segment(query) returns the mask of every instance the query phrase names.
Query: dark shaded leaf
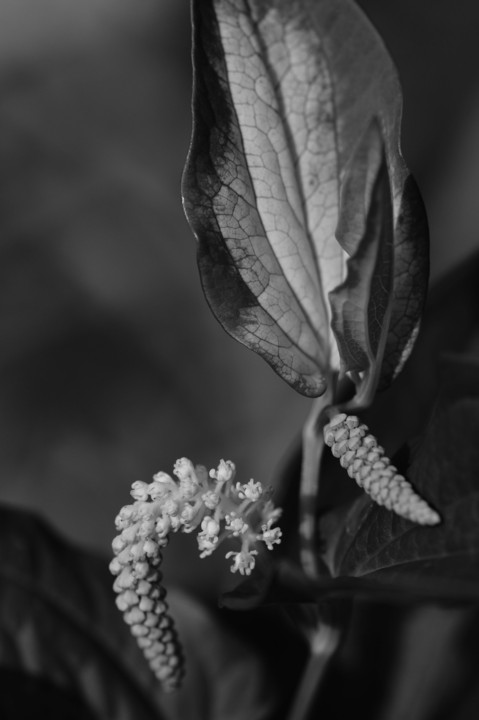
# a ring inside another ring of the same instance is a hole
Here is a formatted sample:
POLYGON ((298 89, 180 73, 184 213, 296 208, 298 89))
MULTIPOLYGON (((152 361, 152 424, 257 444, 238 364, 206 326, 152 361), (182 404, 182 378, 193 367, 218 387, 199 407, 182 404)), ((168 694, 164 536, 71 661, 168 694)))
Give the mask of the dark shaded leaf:
POLYGON ((394 276, 394 300, 391 306, 391 312, 385 350, 382 361, 382 370, 378 389, 384 389, 401 371, 413 348, 419 329, 420 320, 424 306, 429 272, 429 233, 425 208, 417 185, 412 175, 408 175, 404 183, 395 233, 394 276))
MULTIPOLYGON (((363 236, 347 262, 347 275, 345 281, 329 294, 332 311, 332 327, 336 337, 344 371, 364 372, 367 376, 362 384, 362 391, 372 398, 375 388, 375 379, 379 374, 388 331, 394 274, 393 265, 393 225, 392 202, 387 166, 380 135, 375 124, 366 137, 365 155, 370 149, 376 156, 376 162, 379 166, 375 177, 363 236)), ((367 161, 366 167, 371 167, 372 163, 367 161)))
POLYGON ((164 695, 115 605, 108 563, 61 541, 44 523, 28 513, 0 508, 0 666, 15 672, 32 674, 81 699, 100 718, 111 718, 115 720, 175 718, 201 720, 248 717, 261 720, 271 713, 273 700, 264 670, 252 651, 221 625, 192 599, 177 591, 170 592, 167 598, 185 650, 187 673, 184 687, 176 693, 164 695))
POLYGON ((323 393, 330 366, 339 370, 339 355, 330 326, 329 293, 345 280, 348 255, 365 233, 375 173, 369 166, 369 155, 358 140, 365 137, 374 120, 384 141, 393 199, 395 265, 390 318, 394 332, 386 345, 387 383, 409 352, 422 308, 427 272, 427 232, 424 212, 398 149, 401 97, 395 70, 378 36, 356 5, 348 0, 247 1, 243 0, 209 0, 193 3, 195 88, 193 137, 183 181, 185 212, 199 242, 199 265, 206 297, 218 319, 231 335, 263 356, 290 385, 310 397, 323 393))
POLYGON ((38 717, 55 720, 100 720, 85 703, 81 698, 60 688, 51 682, 45 681, 42 677, 0 667, 0 717, 4 720, 33 720, 38 717))
POLYGON ((81 698, 38 676, 4 668, 0 668, 0 717, 4 720, 32 720, 38 717, 53 720, 100 720, 85 703, 81 698))
POLYGON ((431 287, 419 334, 411 356, 402 373, 388 390, 377 394, 373 405, 363 415, 364 420, 378 436, 389 452, 394 452, 409 438, 421 433, 430 415, 439 391, 441 370, 440 358, 445 354, 477 353, 479 333, 479 251, 451 271, 431 287))

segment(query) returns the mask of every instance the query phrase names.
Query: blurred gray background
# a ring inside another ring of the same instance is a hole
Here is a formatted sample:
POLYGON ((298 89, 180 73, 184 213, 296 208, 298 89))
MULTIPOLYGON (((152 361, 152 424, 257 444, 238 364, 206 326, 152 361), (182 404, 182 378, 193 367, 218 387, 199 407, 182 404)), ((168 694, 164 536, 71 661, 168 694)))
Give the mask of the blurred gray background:
MULTIPOLYGON (((179 0, 0 0, 0 500, 38 511, 69 538, 91 548, 108 553, 116 512, 127 500, 131 482, 171 468, 176 458, 184 455, 212 467, 222 456, 236 461, 240 478, 274 483, 277 469, 296 439, 311 404, 284 385, 264 362, 229 338, 212 317, 202 295, 196 268, 195 244, 181 209, 180 180, 190 135, 190 39, 188 2, 179 0)), ((362 5, 381 32, 398 67, 404 91, 404 154, 421 187, 430 218, 433 278, 437 278, 479 245, 479 43, 479 4, 473 0, 451 3, 439 0, 363 0, 362 5)), ((186 585, 215 583, 217 565, 209 559, 191 565, 179 560, 195 551, 189 538, 168 556, 169 578, 186 585)))

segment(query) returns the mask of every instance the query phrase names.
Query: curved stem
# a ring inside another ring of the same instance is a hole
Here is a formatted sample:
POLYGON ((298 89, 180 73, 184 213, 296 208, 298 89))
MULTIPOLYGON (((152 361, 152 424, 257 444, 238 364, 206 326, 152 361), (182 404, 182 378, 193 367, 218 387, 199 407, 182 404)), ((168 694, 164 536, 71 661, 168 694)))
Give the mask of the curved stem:
POLYGON ((314 579, 319 576, 317 545, 316 541, 317 529, 316 514, 321 462, 324 446, 321 419, 322 412, 333 403, 334 382, 332 378, 324 395, 315 400, 310 414, 304 426, 302 439, 303 447, 300 492, 300 559, 305 574, 314 579))
POLYGON ((325 623, 321 623, 311 639, 311 654, 289 716, 289 720, 312 720, 311 712, 316 698, 326 673, 328 666, 338 647, 340 638, 340 631, 338 627, 325 623))

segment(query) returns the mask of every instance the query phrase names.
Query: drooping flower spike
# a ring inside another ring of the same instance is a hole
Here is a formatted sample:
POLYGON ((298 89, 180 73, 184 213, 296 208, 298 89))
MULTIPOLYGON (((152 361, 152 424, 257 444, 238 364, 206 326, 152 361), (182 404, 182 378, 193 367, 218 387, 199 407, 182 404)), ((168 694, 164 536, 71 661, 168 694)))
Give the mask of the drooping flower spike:
POLYGON ((428 505, 414 490, 409 482, 398 472, 368 429, 356 416, 351 416, 344 413, 337 413, 324 428, 325 443, 331 448, 333 454, 356 482, 377 503, 405 518, 422 525, 437 525, 441 520, 439 514, 428 505))
POLYGON ((119 535, 114 538, 112 545, 115 556, 110 565, 111 572, 117 576, 113 587, 118 594, 117 604, 157 678, 168 692, 180 686, 184 671, 184 662, 180 643, 165 599, 166 593, 159 568, 162 560, 161 550, 167 545, 170 533, 180 531, 188 533, 198 530, 197 540, 200 559, 209 556, 226 538, 234 538, 240 541, 240 550, 227 552, 225 558, 232 558, 231 571, 248 576, 253 570, 260 543, 270 550, 281 541, 281 530, 275 524, 281 513, 269 499, 271 492, 252 480, 246 484, 234 483, 235 467, 231 461, 221 460, 217 468, 208 472, 204 466, 194 466, 189 459, 183 458, 176 461, 173 472, 177 479, 163 472, 157 473, 150 484, 139 481, 133 483, 131 490, 134 503, 123 507, 115 520, 119 535))

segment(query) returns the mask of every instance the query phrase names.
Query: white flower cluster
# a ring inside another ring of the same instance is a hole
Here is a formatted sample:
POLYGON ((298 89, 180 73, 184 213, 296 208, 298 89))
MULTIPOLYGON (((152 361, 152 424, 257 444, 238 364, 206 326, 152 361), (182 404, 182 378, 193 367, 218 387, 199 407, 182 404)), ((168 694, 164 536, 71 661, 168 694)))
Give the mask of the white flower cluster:
POLYGON ((169 533, 179 531, 190 533, 198 529, 197 539, 200 558, 208 557, 226 538, 234 538, 240 541, 240 550, 226 552, 226 559, 232 558, 231 571, 249 575, 254 569, 258 543, 263 543, 269 551, 281 542, 281 530, 274 526, 281 513, 269 499, 270 491, 264 491, 261 485, 251 480, 246 484, 234 483, 235 467, 231 461, 221 460, 217 468, 208 472, 204 466, 194 466, 186 457, 176 461, 173 471, 176 479, 164 472, 157 473, 150 484, 139 481, 133 483, 131 490, 134 503, 123 507, 116 519, 116 527, 119 533, 113 540, 112 546, 115 556, 110 565, 111 572, 116 576, 114 588, 118 594, 117 603, 157 677, 168 691, 180 685, 183 674, 183 662, 180 645, 165 599, 166 592, 161 583, 161 549, 167 545, 169 533))
POLYGON ((422 525, 437 525, 441 520, 439 514, 428 505, 413 489, 410 483, 398 472, 368 429, 356 416, 350 416, 344 413, 338 413, 324 428, 324 441, 331 449, 333 455, 339 459, 341 464, 352 478, 379 504, 405 518, 422 525))

